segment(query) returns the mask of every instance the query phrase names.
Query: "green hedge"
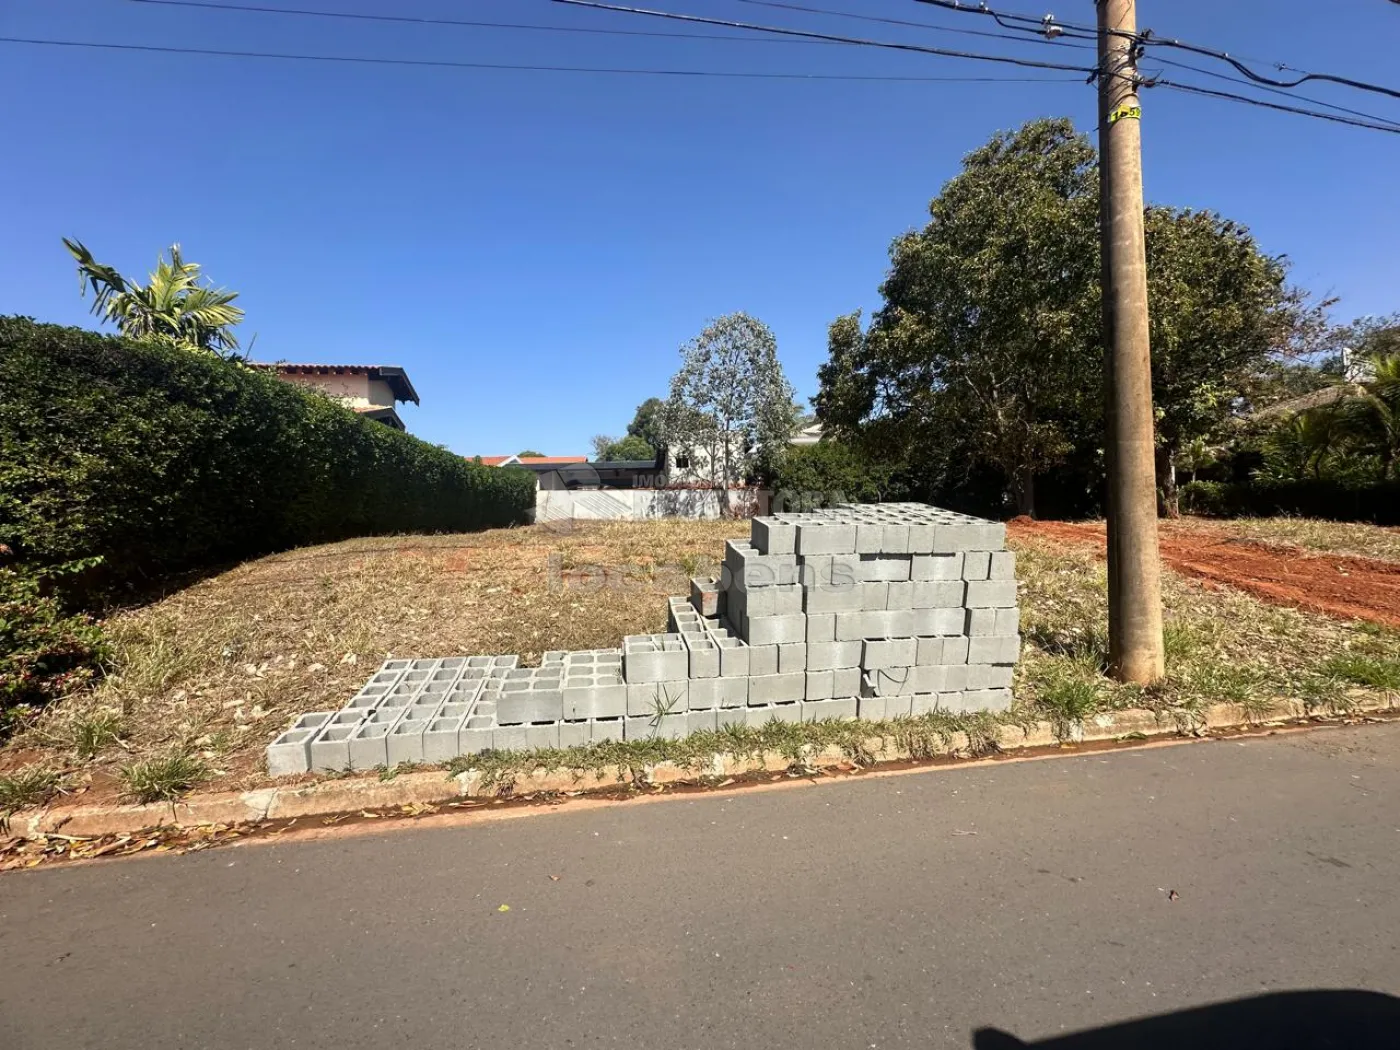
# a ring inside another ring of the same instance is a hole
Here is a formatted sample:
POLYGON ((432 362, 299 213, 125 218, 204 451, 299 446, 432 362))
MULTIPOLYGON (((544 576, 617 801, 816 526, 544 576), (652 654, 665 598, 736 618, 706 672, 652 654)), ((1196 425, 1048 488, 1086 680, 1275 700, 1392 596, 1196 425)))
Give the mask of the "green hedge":
POLYGON ((534 476, 528 472, 485 467, 349 411, 329 398, 214 357, 15 317, 0 317, 0 540, 24 563, 42 567, 100 555, 103 560, 101 587, 119 587, 171 572, 208 566, 280 549, 364 535, 404 532, 457 531, 522 523, 534 505, 534 476))
POLYGON ((1182 486, 1180 490, 1182 511, 1213 517, 1260 517, 1290 515, 1339 521, 1363 521, 1385 526, 1400 525, 1400 481, 1366 486, 1351 486, 1323 480, 1303 480, 1275 483, 1195 481, 1182 486))

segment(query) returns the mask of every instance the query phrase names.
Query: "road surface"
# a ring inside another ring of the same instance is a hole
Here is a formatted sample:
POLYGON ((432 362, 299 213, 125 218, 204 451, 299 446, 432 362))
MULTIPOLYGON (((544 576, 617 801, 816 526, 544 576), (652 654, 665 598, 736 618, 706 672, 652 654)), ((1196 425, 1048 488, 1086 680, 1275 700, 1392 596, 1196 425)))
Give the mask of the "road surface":
MULTIPOLYGON (((1400 993, 1400 723, 1012 763, 571 811, 483 824, 423 827, 0 875, 0 1048, 35 1048, 568 1048, 971 1048, 976 1030, 992 1027, 1029 1043, 1089 1028, 1284 990, 1353 989, 1400 993)), ((1337 1000, 1343 1014, 1371 1008, 1367 1039, 1329 1044, 1389 1048, 1400 1043, 1392 998, 1337 1000)), ((984 1032, 978 1047, 1020 1045, 984 1032)), ((1136 1037, 1091 1045, 1149 1045, 1136 1037)))

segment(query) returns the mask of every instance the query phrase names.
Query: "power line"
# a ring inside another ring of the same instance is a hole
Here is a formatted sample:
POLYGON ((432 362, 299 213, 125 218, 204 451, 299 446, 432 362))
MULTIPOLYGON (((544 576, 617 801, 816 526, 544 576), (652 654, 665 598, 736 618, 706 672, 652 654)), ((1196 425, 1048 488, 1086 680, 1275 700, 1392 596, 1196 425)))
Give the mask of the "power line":
MULTIPOLYGON (((778 0, 737 0, 742 3, 765 7, 911 28, 1024 43, 1024 38, 1012 34, 959 28, 901 19, 807 6, 778 0)), ((1093 48, 1094 44, 1056 40, 1051 42, 1060 46, 1076 48, 1093 48)))
POLYGON ((1231 92, 1220 91, 1163 79, 1145 81, 1144 86, 1161 86, 1194 94, 1230 100, 1279 111, 1307 116, 1333 122, 1396 134, 1400 134, 1400 125, 1358 119, 1331 113, 1324 113, 1299 107, 1289 106, 1231 92))
POLYGON ((604 74, 785 80, 940 83, 1079 83, 1078 78, 1060 77, 1044 77, 872 75, 810 73, 784 73, 646 68, 571 66, 469 62, 440 60, 401 59, 366 56, 338 56, 98 42, 9 37, 0 37, 0 43, 123 51, 334 63, 421 67, 544 72, 596 73, 604 74))
POLYGON ((785 27, 772 26, 607 3, 596 0, 549 0, 549 2, 575 7, 616 12, 685 22, 749 30, 853 45, 1016 65, 1026 67, 1090 74, 1096 72, 1093 67, 1067 65, 1013 57, 961 51, 917 44, 850 37, 785 27))
MULTIPOLYGON (((1278 70, 1303 74, 1293 81, 1275 79, 1256 72, 1247 65, 1246 61, 1260 62, 1254 59, 1245 60, 1218 49, 1210 48, 1169 37, 1160 37, 1147 29, 1130 34, 1109 30, 1113 35, 1130 37, 1138 45, 1175 48, 1228 63, 1249 80, 1269 87, 1293 88, 1310 81, 1328 82, 1400 99, 1400 90, 1343 76, 1305 71, 1276 62, 1268 63, 1278 70)), ((918 3, 943 9, 992 17, 999 25, 1026 33, 1066 35, 1079 40, 1096 39, 1097 28, 1074 23, 1059 21, 1048 15, 1039 19, 1029 15, 998 12, 982 4, 976 6, 957 0, 913 0, 918 3)))
MULTIPOLYGON (((1228 82, 1247 86, 1255 90, 1267 92, 1379 123, 1391 124, 1400 127, 1400 122, 1388 118, 1338 105, 1311 97, 1297 95, 1285 89, 1273 88, 1255 84, 1247 79, 1177 61, 1166 59, 1158 56, 1152 60, 1158 65, 1187 70, 1228 82)), ((1154 81, 1150 79, 1144 82, 1146 86, 1152 86, 1154 81)))
POLYGON ((378 22, 586 34, 594 35, 738 42, 742 43, 823 44, 831 42, 748 35, 730 35, 547 25, 393 15, 206 2, 206 0, 128 0, 133 3, 166 7, 179 7, 232 12, 302 16, 378 22))

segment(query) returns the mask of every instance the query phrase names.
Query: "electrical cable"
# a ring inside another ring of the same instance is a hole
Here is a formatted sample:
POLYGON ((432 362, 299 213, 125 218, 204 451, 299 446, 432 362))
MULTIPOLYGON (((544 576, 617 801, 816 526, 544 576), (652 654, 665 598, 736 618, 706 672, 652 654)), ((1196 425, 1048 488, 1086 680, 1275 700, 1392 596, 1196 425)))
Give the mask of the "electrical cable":
MULTIPOLYGON (((738 0, 738 2, 758 6, 890 25, 963 35, 1020 42, 1027 42, 1021 37, 1012 34, 959 28, 887 17, 869 15, 823 8, 812 7, 780 0, 738 0)), ((1092 48, 1095 44, 1054 40, 1049 42, 1060 46, 1078 48, 1092 48)))
POLYGON ((938 83, 1079 83, 1079 78, 1061 77, 1003 77, 991 76, 957 77, 907 75, 867 75, 811 73, 784 73, 646 68, 572 66, 490 63, 437 60, 399 59, 365 56, 336 56, 117 43, 62 40, 0 36, 0 43, 109 50, 335 63, 468 69, 648 75, 658 76, 788 80, 938 83))

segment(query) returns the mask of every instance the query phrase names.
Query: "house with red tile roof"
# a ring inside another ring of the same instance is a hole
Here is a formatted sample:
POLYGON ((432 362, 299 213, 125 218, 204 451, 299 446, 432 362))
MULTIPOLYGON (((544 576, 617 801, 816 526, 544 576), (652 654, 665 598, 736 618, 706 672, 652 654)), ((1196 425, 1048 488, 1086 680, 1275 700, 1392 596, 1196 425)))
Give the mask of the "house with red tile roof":
POLYGON ((280 362, 272 364, 250 363, 251 367, 272 371, 283 381, 318 390, 340 401, 353 411, 401 431, 407 430, 395 407, 398 402, 421 403, 403 368, 397 366, 363 365, 299 364, 280 362))

